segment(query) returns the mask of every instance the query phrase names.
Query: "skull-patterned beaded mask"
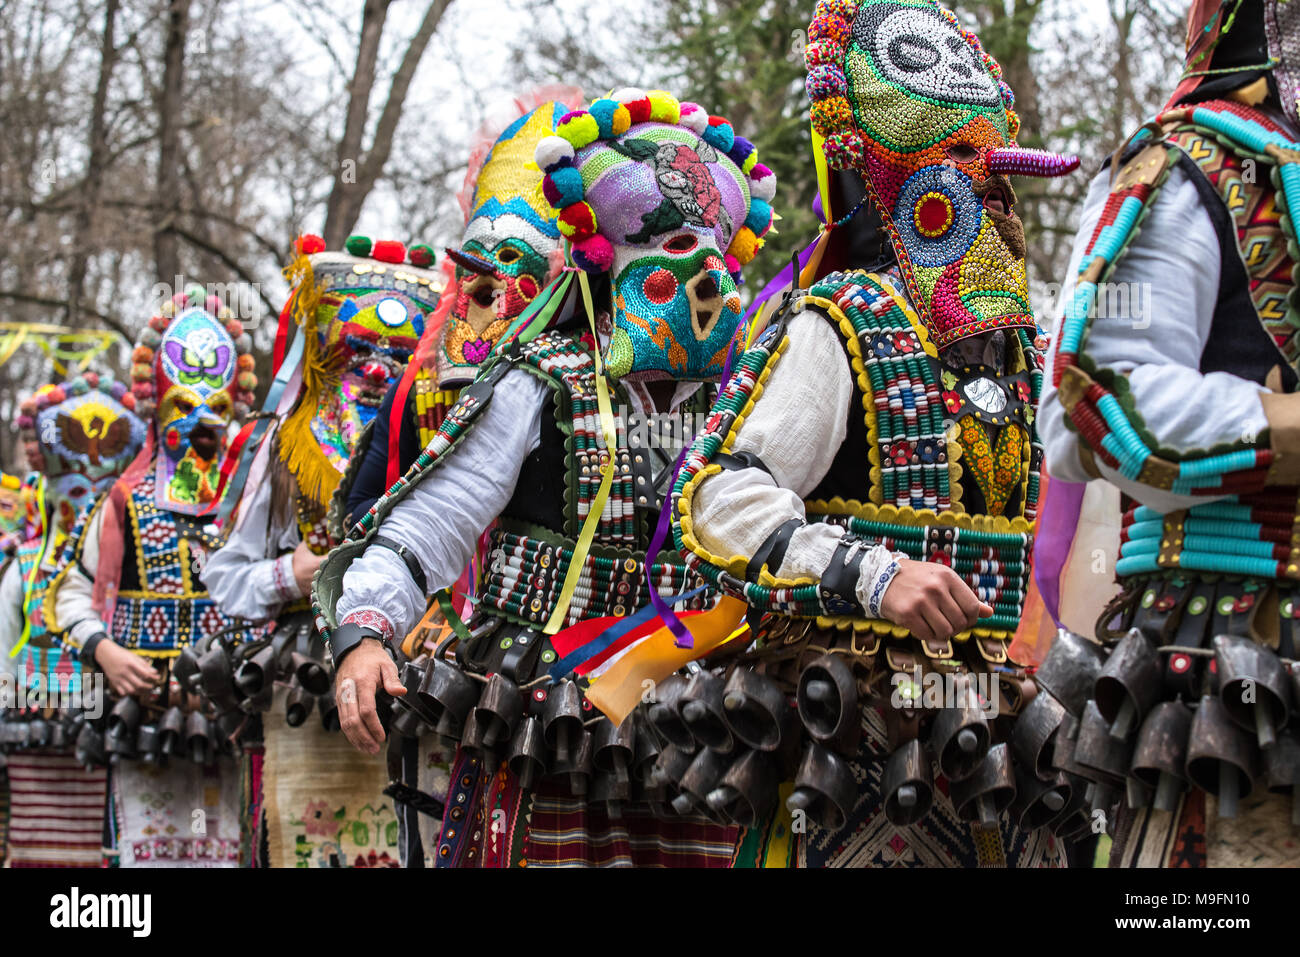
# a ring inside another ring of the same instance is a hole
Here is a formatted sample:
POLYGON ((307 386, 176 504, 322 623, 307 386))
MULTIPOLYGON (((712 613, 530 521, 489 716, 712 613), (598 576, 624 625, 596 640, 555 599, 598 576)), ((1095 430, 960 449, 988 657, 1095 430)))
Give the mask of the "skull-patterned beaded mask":
POLYGON ((954 15, 931 0, 821 0, 810 28, 806 59, 814 128, 824 139, 824 153, 831 167, 856 170, 863 176, 889 234, 912 300, 925 320, 937 349, 961 339, 998 328, 1034 327, 1025 266, 1025 238, 1008 175, 1062 175, 1077 167, 1078 159, 1011 146, 1019 126, 1011 95, 999 68, 974 35, 959 26, 954 15))
POLYGON ((769 169, 759 164, 753 144, 735 134, 730 124, 692 103, 679 103, 666 92, 629 89, 595 101, 588 109, 568 114, 556 125, 556 135, 541 142, 537 152, 547 198, 558 211, 558 227, 568 240, 574 264, 591 273, 609 273, 612 289, 610 341, 603 356, 610 376, 646 379, 706 380, 719 377, 743 314, 737 286, 742 265, 752 260, 771 224, 775 180, 769 169))

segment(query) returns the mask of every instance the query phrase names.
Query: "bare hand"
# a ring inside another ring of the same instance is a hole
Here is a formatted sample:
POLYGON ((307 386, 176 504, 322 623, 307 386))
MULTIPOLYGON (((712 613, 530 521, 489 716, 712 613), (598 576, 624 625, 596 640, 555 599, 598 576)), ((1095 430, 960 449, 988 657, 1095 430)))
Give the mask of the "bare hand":
POLYGON ((379 720, 376 705, 376 693, 379 688, 394 696, 405 696, 406 690, 400 681, 396 665, 378 639, 366 638, 345 657, 336 674, 336 698, 341 729, 353 746, 364 753, 377 754, 386 736, 379 720))
POLYGON ((305 542, 300 542, 292 554, 292 571, 300 593, 304 595, 310 595, 313 577, 319 567, 323 562, 324 556, 314 554, 305 542))
POLYGON ((940 564, 900 558, 900 569, 886 591, 881 608, 884 617, 895 624, 905 627, 918 639, 942 641, 974 626, 977 618, 992 616, 993 608, 980 600, 966 583, 951 568, 940 564))
POLYGON ((113 692, 120 697, 136 695, 150 690, 162 682, 159 674, 146 659, 108 640, 101 640, 94 650, 95 662, 104 673, 113 692))

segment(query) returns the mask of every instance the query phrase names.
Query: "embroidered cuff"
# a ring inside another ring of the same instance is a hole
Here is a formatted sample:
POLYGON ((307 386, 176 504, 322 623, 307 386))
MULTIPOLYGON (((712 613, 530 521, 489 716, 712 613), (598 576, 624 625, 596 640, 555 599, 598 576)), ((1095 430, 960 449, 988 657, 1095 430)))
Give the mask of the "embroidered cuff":
POLYGON ((859 599, 869 618, 876 619, 883 619, 882 605, 889 585, 900 570, 899 558, 904 557, 899 553, 891 553, 883 546, 878 545, 863 563, 857 589, 859 599))
POLYGON ((395 637, 395 628, 388 618, 381 610, 371 607, 363 607, 348 613, 343 620, 339 622, 340 626, 349 624, 378 632, 385 643, 392 643, 395 637))
POLYGON ((273 564, 272 574, 275 591, 277 596, 281 602, 289 602, 304 597, 293 573, 292 565, 293 553, 288 553, 275 560, 273 564))

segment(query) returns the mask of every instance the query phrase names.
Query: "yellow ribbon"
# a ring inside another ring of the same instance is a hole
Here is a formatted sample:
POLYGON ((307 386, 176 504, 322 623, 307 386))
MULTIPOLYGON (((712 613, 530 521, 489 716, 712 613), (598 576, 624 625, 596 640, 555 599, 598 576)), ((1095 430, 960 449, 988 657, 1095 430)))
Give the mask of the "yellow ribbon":
POLYGON ((595 329, 593 304, 588 275, 580 270, 578 275, 584 305, 595 344, 594 355, 596 387, 601 427, 605 445, 605 456, 601 466, 602 479, 578 538, 557 603, 543 630, 548 636, 557 633, 563 624, 602 515, 612 488, 617 448, 616 427, 601 355, 599 340, 595 329))
MULTIPOLYGON (((34 586, 55 533, 55 527, 47 528, 45 539, 27 578, 24 593, 24 606, 26 603, 26 596, 34 586)), ((57 516, 46 517, 45 502, 45 483, 42 481, 37 484, 35 491, 37 514, 53 526, 57 521, 57 516)), ((31 629, 30 617, 24 613, 23 627, 19 638, 8 656, 15 659, 29 641, 31 629)))

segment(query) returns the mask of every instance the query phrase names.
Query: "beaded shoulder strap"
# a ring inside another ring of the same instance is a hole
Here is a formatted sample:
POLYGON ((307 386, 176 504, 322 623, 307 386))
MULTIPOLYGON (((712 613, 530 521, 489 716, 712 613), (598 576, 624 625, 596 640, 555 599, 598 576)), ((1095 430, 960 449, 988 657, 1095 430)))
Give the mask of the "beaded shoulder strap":
POLYGON ((1300 147, 1264 123, 1253 110, 1235 104, 1218 102, 1168 111, 1137 132, 1130 142, 1138 148, 1126 162, 1117 162, 1110 196, 1080 264, 1075 292, 1065 308, 1058 335, 1058 351, 1051 375, 1072 425, 1096 456, 1128 479, 1179 494, 1219 496, 1258 490, 1264 486, 1274 453, 1263 443, 1240 442, 1230 447, 1186 453, 1159 447, 1134 405, 1125 378, 1095 366, 1086 349, 1099 294, 1130 247, 1178 157, 1178 147, 1168 136, 1175 130, 1192 129, 1266 169, 1277 187, 1276 200, 1294 259, 1295 234, 1289 211, 1300 206, 1300 147))

